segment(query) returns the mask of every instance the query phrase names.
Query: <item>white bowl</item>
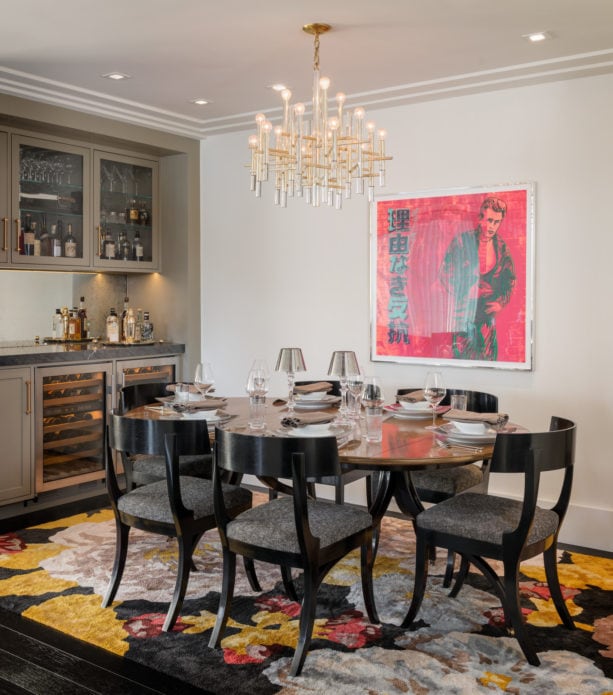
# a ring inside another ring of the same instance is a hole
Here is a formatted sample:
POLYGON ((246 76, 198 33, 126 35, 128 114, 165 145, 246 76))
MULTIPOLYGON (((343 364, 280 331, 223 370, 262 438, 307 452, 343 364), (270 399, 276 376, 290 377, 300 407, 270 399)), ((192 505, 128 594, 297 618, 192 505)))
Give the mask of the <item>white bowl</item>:
POLYGON ((426 410, 430 409, 430 404, 426 401, 411 402, 404 400, 400 400, 399 402, 402 407, 407 410, 412 411, 417 411, 426 410))
POLYGON ((295 393, 295 399, 300 400, 321 400, 327 395, 327 391, 316 391, 318 392, 300 393, 295 393))
POLYGON ((451 421, 456 429, 460 432, 464 434, 477 435, 481 435, 486 433, 488 429, 487 424, 482 422, 473 422, 451 421))

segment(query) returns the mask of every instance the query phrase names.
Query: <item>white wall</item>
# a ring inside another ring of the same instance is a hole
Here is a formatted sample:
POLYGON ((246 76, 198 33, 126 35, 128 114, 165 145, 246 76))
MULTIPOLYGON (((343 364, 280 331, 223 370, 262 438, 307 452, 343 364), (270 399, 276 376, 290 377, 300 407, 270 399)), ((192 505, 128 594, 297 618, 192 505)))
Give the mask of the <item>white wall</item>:
MULTIPOLYGON (((531 428, 546 428, 551 414, 570 417, 579 423, 573 502, 561 538, 568 543, 612 550, 613 502, 613 474, 609 438, 613 423, 613 325, 611 317, 613 238, 607 202, 613 191, 613 140, 609 134, 613 95, 613 76, 606 75, 393 108, 367 114, 388 130, 389 153, 393 154, 386 192, 524 182, 536 182, 536 240, 535 355, 533 372, 521 372, 457 367, 445 369, 447 384, 495 392, 512 419, 531 428)), ((311 378, 324 376, 333 349, 354 349, 366 371, 383 377, 389 398, 400 384, 420 384, 427 367, 369 362, 368 205, 360 198, 349 202, 343 211, 310 208, 297 199, 286 209, 274 208, 270 189, 257 201, 249 191, 247 132, 208 139, 203 146, 203 227, 202 266, 203 354, 215 364, 220 392, 242 395, 244 378, 254 357, 265 357, 273 367, 280 346, 302 346, 311 378)), ((284 375, 278 374, 273 383, 275 393, 284 393, 284 375)), ((512 483, 493 483, 494 489, 517 492, 512 483)))

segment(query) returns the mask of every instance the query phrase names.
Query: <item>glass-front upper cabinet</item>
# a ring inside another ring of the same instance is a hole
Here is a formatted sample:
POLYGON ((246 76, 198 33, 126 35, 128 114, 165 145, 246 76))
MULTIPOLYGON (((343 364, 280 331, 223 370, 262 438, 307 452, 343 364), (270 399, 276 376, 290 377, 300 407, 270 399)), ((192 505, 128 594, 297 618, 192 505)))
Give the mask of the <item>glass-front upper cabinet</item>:
POLYGON ((12 141, 12 206, 11 263, 31 266, 71 268, 90 265, 90 217, 89 213, 90 167, 90 157, 88 149, 61 143, 14 134, 12 141))
POLYGON ((0 134, 0 219, 1 223, 0 234, 0 263, 4 264, 8 263, 10 256, 10 212, 9 208, 10 202, 9 190, 8 141, 8 133, 1 131, 0 134))
POLYGON ((140 270, 150 272, 159 268, 158 209, 157 199, 158 183, 158 161, 127 157, 103 152, 94 152, 94 204, 96 237, 94 253, 94 265, 106 268, 113 268, 132 272, 140 270))

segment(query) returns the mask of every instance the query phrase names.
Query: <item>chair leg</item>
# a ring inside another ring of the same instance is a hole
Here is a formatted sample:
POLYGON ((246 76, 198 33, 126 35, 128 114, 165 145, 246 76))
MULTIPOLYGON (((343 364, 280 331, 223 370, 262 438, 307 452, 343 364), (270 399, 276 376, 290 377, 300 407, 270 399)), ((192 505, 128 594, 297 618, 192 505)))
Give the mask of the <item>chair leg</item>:
POLYGON ((175 624, 182 606, 188 583, 191 564, 192 564, 192 551, 196 544, 193 539, 187 539, 182 536, 178 536, 179 552, 177 575, 173 597, 162 628, 163 632, 171 630, 175 624))
POLYGON ((116 519, 116 542, 114 562, 111 577, 107 591, 102 603, 102 607, 107 607, 113 602, 123 574, 127 553, 129 539, 130 527, 124 524, 120 521, 116 519))
POLYGON ((223 571, 222 590, 215 625, 209 641, 209 647, 214 649, 218 647, 228 619, 228 612, 233 596, 235 580, 236 564, 236 555, 225 548, 223 550, 223 571))
POLYGON ((559 582, 557 567, 557 545, 555 542, 549 549, 544 552, 544 562, 547 580, 551 596, 557 611, 564 625, 570 629, 575 629, 575 624, 568 610, 562 594, 559 582))
POLYGON ((304 663, 311 641, 316 609, 316 605, 318 582, 315 570, 307 567, 304 572, 304 595, 299 623, 299 637, 295 652, 290 669, 290 676, 294 677, 299 675, 303 667, 304 663))
POLYGON ((297 595, 291 573, 291 567, 283 565, 281 565, 280 568, 282 579, 283 584, 285 592, 290 600, 298 602, 299 600, 298 595, 297 595))
POLYGON ((251 588, 255 592, 262 592, 262 589, 257 577, 255 570, 255 567, 253 559, 243 556, 243 561, 245 572, 251 588))
POLYGON ((372 538, 368 538, 366 542, 361 547, 361 568, 362 590, 366 609, 368 617, 371 623, 376 624, 380 622, 377 612, 376 607, 373 586, 373 561, 374 559, 372 538))
POLYGON ((446 568, 443 583, 443 587, 446 588, 450 587, 452 582, 455 566, 455 553, 448 549, 446 568))
POLYGON ((461 560, 460 567, 456 575, 456 579, 453 587, 449 595, 451 598, 455 598, 458 594, 464 583, 469 571, 470 565, 470 561, 462 555, 461 560))
POLYGON ((524 619, 521 610, 518 582, 518 564, 514 562, 504 562, 504 597, 503 601, 505 609, 505 614, 507 614, 514 632, 514 635, 527 660, 532 666, 540 666, 540 661, 529 637, 527 633, 524 619))
POLYGON ((417 615, 424 596, 428 573, 428 565, 429 547, 422 535, 418 533, 416 541, 416 558, 415 575, 412 599, 409 609, 406 616, 401 625, 402 629, 409 627, 417 615))

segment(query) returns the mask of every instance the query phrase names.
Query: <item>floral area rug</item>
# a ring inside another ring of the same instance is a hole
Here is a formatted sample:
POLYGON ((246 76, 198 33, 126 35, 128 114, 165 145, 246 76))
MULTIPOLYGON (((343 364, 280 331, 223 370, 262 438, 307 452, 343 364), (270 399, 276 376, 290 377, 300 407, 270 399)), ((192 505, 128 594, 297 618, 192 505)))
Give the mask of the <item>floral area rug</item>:
POLYGON ((100 608, 114 559, 115 529, 111 511, 101 510, 0 536, 0 606, 121 656, 140 662, 211 693, 333 693, 337 695, 431 693, 554 693, 601 695, 613 693, 613 560, 561 551, 559 571, 564 594, 578 629, 570 632, 559 623, 538 558, 522 566, 521 590, 524 613, 543 665, 530 667, 514 639, 503 632, 501 604, 480 575, 472 573, 456 600, 442 586, 444 563, 442 553, 430 573, 427 592, 418 619, 410 631, 397 628, 407 610, 413 582, 414 540, 409 521, 385 518, 375 570, 375 593, 381 625, 370 625, 365 615, 359 579, 359 556, 355 552, 333 569, 320 589, 314 638, 301 677, 291 679, 288 671, 297 637, 299 606, 284 596, 277 567, 255 563, 264 592, 253 593, 239 563, 233 609, 221 650, 207 648, 217 608, 222 571, 221 552, 216 530, 206 533, 196 553, 197 572, 192 572, 180 620, 170 634, 160 630, 174 585, 177 556, 174 541, 133 530, 125 574, 112 608, 100 608))

